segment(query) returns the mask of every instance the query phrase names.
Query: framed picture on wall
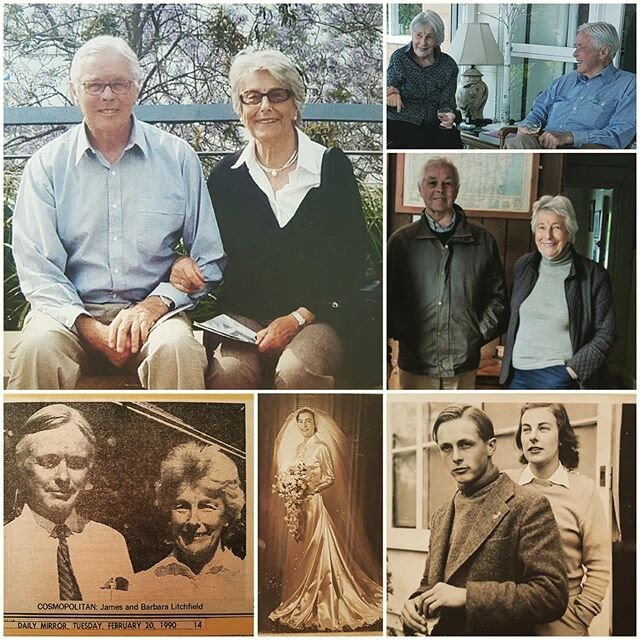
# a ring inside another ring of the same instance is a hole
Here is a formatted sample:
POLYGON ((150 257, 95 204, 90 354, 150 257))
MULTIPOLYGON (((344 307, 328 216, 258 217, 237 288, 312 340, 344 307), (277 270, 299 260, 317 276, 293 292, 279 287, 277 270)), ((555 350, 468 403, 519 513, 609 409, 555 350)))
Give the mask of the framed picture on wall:
MULTIPOLYGON (((539 154, 496 153, 476 154, 450 153, 445 156, 455 164, 460 175, 460 189, 456 201, 470 217, 510 217, 528 219, 537 193, 539 158, 539 154)), ((429 159, 443 156, 443 154, 398 154, 397 165, 395 204, 395 211, 400 213, 417 214, 423 210, 424 205, 418 191, 418 185, 422 168, 429 159)))
POLYGON ((594 228, 594 224, 595 204, 595 199, 591 199, 589 206, 588 229, 589 232, 593 232, 594 228))

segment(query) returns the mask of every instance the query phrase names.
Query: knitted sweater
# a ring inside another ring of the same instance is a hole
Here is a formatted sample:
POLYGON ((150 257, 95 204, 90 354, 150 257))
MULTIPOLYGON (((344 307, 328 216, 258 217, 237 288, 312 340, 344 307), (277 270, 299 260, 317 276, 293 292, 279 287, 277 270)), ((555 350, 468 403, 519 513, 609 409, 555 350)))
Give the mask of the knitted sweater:
MULTIPOLYGON (((611 543, 608 526, 596 485, 591 479, 576 473, 568 473, 569 487, 536 478, 526 485, 541 493, 549 500, 560 531, 562 547, 566 562, 570 596, 578 595, 572 605, 576 614, 587 627, 591 623, 592 618, 600 612, 610 579, 611 543)), ((505 471, 517 484, 522 474, 523 469, 505 471)))
POLYGON ((333 147, 324 153, 320 186, 309 191, 293 217, 284 227, 280 228, 265 195, 251 178, 245 164, 232 169, 240 153, 226 157, 215 166, 208 181, 208 185, 228 261, 218 299, 221 310, 241 314, 265 324, 302 306, 312 311, 319 321, 327 322, 341 333, 349 315, 349 304, 363 281, 365 267, 366 237, 359 192, 350 162, 341 150, 333 147))
POLYGON ((565 364, 573 354, 569 329, 569 315, 567 301, 565 295, 565 280, 569 274, 572 262, 568 246, 558 260, 548 260, 543 256, 540 263, 538 279, 533 289, 520 308, 520 325, 517 332, 513 352, 513 365, 516 369, 531 370, 565 364))

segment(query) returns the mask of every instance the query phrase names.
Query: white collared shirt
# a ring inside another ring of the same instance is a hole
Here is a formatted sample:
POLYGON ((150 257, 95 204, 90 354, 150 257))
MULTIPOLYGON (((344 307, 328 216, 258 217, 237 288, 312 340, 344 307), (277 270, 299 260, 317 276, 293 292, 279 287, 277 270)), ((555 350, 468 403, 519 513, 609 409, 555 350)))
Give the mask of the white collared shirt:
MULTIPOLYGON (((569 489, 569 471, 560 463, 557 469, 546 481, 552 484, 561 485, 569 489)), ((532 471, 530 463, 524 469, 518 481, 518 485, 525 485, 533 481, 534 479, 538 479, 532 471)))
POLYGON ((264 171, 257 162, 254 138, 249 142, 232 168, 236 169, 246 163, 250 175, 259 188, 264 192, 268 199, 273 212, 281 229, 285 227, 294 216, 301 203, 310 190, 320 186, 322 162, 325 147, 312 141, 305 133, 297 128, 298 142, 298 155, 296 167, 288 176, 288 183, 275 192, 264 171))

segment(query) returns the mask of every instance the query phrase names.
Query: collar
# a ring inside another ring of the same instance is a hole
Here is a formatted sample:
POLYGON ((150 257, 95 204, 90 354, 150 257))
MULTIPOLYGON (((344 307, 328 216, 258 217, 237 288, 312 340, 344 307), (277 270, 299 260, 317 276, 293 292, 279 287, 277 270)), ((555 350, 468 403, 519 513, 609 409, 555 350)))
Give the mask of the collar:
MULTIPOLYGON (((51 536, 55 527, 58 526, 54 522, 32 510, 27 504, 25 504, 22 512, 27 517, 31 516, 36 524, 42 528, 51 536)), ((74 508, 64 523, 74 535, 82 532, 88 521, 79 515, 74 508)))
POLYGON ((561 463, 555 472, 548 479, 544 480, 537 478, 532 471, 530 463, 524 469, 518 481, 518 485, 525 485, 536 481, 559 485, 563 486, 569 489, 569 472, 561 463))
POLYGON ((498 479, 500 475, 499 469, 492 463, 490 464, 481 477, 476 480, 472 485, 464 485, 457 483, 458 488, 461 493, 466 496, 469 497, 481 492, 481 490, 490 485, 498 479))
MULTIPOLYGON (((297 169, 300 168, 316 175, 320 175, 322 162, 322 158, 321 154, 315 153, 317 147, 321 146, 314 142, 300 129, 296 127, 297 138, 298 142, 298 150, 297 169)), ((243 150, 235 163, 230 167, 233 169, 240 168, 244 163, 249 168, 258 170, 260 168, 257 162, 256 153, 256 141, 252 138, 243 150)))
POLYGON ((230 551, 223 550, 218 546, 213 558, 204 566, 199 574, 194 573, 191 568, 177 559, 175 549, 165 558, 158 563, 153 570, 156 577, 162 577, 174 575, 180 575, 193 580, 201 576, 208 574, 215 575, 229 570, 226 566, 228 563, 230 551))
MULTIPOLYGON (((453 207, 455 212, 455 218, 456 226, 453 234, 450 239, 459 242, 473 242, 473 234, 467 222, 463 209, 458 205, 454 203, 453 207)), ((437 235, 432 229, 427 219, 429 217, 424 208, 422 214, 418 222, 418 232, 415 239, 437 239, 437 235)))
POLYGON ((424 213, 427 223, 431 229, 433 231, 437 233, 443 233, 451 231, 455 226, 458 219, 458 215, 454 206, 452 219, 449 224, 445 226, 441 225, 428 214, 425 209, 424 213))
MULTIPOLYGON (((129 140, 124 150, 125 151, 131 148, 135 145, 138 146, 145 156, 148 156, 149 146, 142 126, 134 114, 132 114, 132 128, 129 140)), ((86 129, 86 123, 84 119, 80 126, 79 124, 76 148, 75 163, 76 167, 87 150, 97 153, 89 141, 86 129)))
POLYGON ((618 71, 614 65, 615 64, 611 63, 596 74, 590 78, 581 73, 577 73, 578 78, 583 82, 587 82, 601 75, 606 82, 610 82, 614 78, 618 71))

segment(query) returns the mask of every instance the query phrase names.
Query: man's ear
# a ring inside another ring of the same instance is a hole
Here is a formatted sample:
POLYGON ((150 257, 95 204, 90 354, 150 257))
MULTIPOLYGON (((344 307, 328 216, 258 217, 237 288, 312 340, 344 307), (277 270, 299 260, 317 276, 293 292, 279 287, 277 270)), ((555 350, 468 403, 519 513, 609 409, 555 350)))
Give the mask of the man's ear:
POLYGON ((495 454, 497 444, 497 440, 495 437, 491 438, 487 441, 488 456, 491 457, 495 454))

